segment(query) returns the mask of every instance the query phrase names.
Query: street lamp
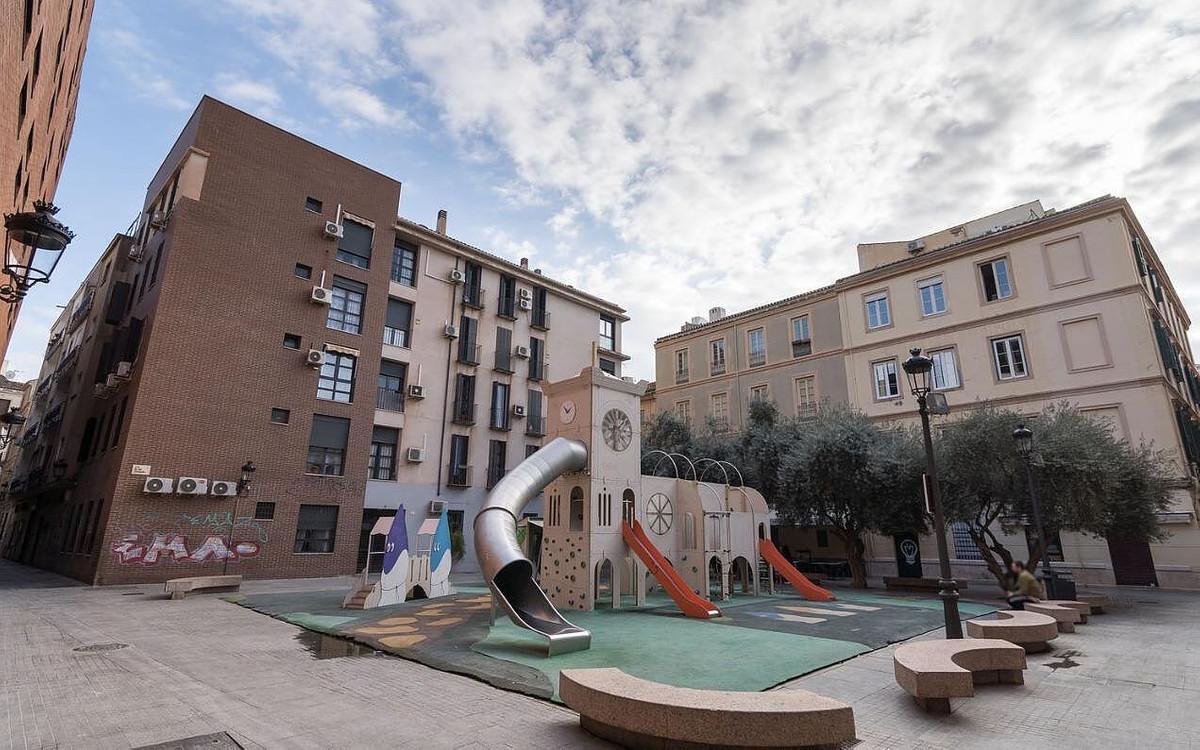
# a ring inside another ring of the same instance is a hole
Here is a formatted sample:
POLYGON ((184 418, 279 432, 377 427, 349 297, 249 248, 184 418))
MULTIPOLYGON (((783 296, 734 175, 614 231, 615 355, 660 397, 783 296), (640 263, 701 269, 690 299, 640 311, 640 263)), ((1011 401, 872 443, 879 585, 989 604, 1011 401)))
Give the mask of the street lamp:
POLYGON ((33 212, 21 212, 5 215, 6 240, 3 273, 10 277, 11 282, 0 285, 0 301, 16 304, 25 297, 29 289, 35 284, 48 282, 63 252, 75 236, 73 232, 54 217, 59 209, 49 202, 35 201, 33 212))
POLYGON ((1021 459, 1024 466, 1031 501, 1038 540, 1045 565, 1044 574, 1046 581, 1047 594, 1052 598, 1056 595, 1051 590, 1056 589, 1047 540, 1042 519, 1039 496, 1037 491, 1032 469, 1034 442, 1034 432, 1023 424, 1019 424, 1012 434, 1017 452, 1021 459))
POLYGON ((940 566, 939 595, 943 604, 946 634, 948 639, 962 639, 963 635, 958 606, 959 595, 956 582, 952 577, 946 539, 945 524, 933 447, 927 398, 931 391, 931 380, 934 363, 932 359, 922 355, 920 348, 912 348, 910 357, 901 365, 909 379, 910 388, 917 401, 922 424, 926 461, 927 490, 934 517, 935 532, 940 566))
MULTIPOLYGON (((247 461, 241 468, 241 475, 238 481, 234 497, 232 510, 230 514, 230 523, 227 549, 231 554, 235 549, 233 538, 238 510, 238 502, 242 494, 248 494, 253 474, 257 469, 253 461, 247 461)), ((227 573, 230 554, 227 554, 223 562, 222 575, 227 573)))
POLYGON ((21 414, 18 407, 11 407, 9 411, 0 416, 0 450, 4 450, 15 437, 15 431, 26 422, 26 417, 21 414))

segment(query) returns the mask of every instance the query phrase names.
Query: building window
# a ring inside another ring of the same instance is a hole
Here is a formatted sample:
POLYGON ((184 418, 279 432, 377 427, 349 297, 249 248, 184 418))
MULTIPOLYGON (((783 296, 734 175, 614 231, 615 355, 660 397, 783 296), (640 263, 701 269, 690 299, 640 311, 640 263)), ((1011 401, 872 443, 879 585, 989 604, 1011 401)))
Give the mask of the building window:
POLYGON ((766 362, 765 332, 763 328, 757 328, 748 332, 748 363, 749 367, 756 367, 764 365, 766 362))
POLYGON ((469 455, 469 437, 465 435, 451 435, 449 471, 447 484, 451 486, 465 487, 470 486, 469 455))
POLYGON ((527 394, 526 434, 532 436, 541 436, 545 434, 545 417, 543 413, 543 394, 540 390, 528 389, 527 394))
POLYGON ((333 553, 337 525, 338 505, 300 505, 294 548, 294 553, 333 553))
POLYGON ((710 341, 710 374, 714 376, 726 373, 726 343, 724 338, 710 341))
POLYGON ((475 384, 475 376, 460 373, 456 375, 456 381, 455 392, 452 410, 452 421, 458 424, 471 425, 475 424, 475 413, 476 405, 474 400, 475 384))
POLYGON ((273 520, 275 512, 276 503, 268 501, 260 501, 255 504, 254 520, 273 520))
POLYGON ((489 445, 487 472, 487 488, 489 489, 495 486, 506 474, 506 461, 507 443, 503 440, 490 440, 489 445))
POLYGON ((481 286, 482 278, 482 267, 478 264, 471 262, 464 262, 464 275, 465 279, 463 289, 462 300, 464 304, 478 308, 483 307, 483 291, 481 286))
POLYGON ((285 333, 283 337, 283 344, 284 348, 299 350, 301 347, 301 337, 298 335, 285 333))
POLYGON ((290 419, 290 410, 281 408, 271 408, 270 422, 283 425, 289 424, 290 419))
POLYGON ((369 268, 373 241, 373 230, 370 226, 348 218, 344 218, 342 223, 343 235, 338 244, 336 259, 364 269, 369 268))
POLYGON ((374 480, 396 480, 396 453, 399 440, 399 430, 394 428, 375 426, 373 430, 368 465, 368 478, 374 480))
POLYGON ((947 309, 943 278, 939 276, 918 282, 918 291, 922 316, 927 317, 944 313, 947 309))
POLYGON ((1016 335, 991 340, 997 379, 1008 380, 1021 378, 1027 376, 1027 371, 1022 335, 1016 335))
POLYGON ((983 560, 982 556, 970 535, 968 523, 957 521, 950 524, 955 559, 962 560, 983 560))
POLYGON ((500 316, 511 319, 515 319, 516 315, 517 286, 515 278, 507 275, 501 275, 500 279, 499 294, 499 303, 497 313, 500 316))
POLYGON ((536 380, 541 380, 545 377, 544 348, 544 341, 535 337, 530 337, 529 375, 529 379, 536 380))
POLYGON ((689 382, 690 377, 689 351, 686 348, 675 351, 675 380, 676 384, 689 382))
POLYGON ((615 361, 601 357, 599 360, 599 368, 605 373, 616 376, 617 374, 617 366, 615 361))
POLYGON ((323 204, 321 200, 308 196, 310 197, 306 197, 305 206, 305 210, 310 212, 319 214, 322 213, 323 204))
POLYGON ((750 390, 750 398, 751 402, 758 401, 769 401, 769 388, 767 384, 759 384, 751 387, 750 390))
POLYGON ((535 444, 525 444, 525 453, 524 457, 528 458, 538 451, 542 446, 535 444))
POLYGON ((416 287, 417 265, 417 249, 409 244, 397 241, 394 246, 392 259, 391 280, 397 283, 411 287, 416 287))
POLYGON ((461 363, 476 366, 480 364, 482 347, 478 343, 479 320, 463 314, 460 319, 457 360, 461 363))
POLYGON ((875 396, 876 400, 882 400, 895 398, 899 395, 896 363, 895 359, 882 362, 874 363, 873 365, 875 396))
POLYGON ((376 408, 389 411, 398 412, 404 411, 407 364, 390 360, 381 360, 380 369, 377 385, 377 401, 376 408))
POLYGON ((384 334, 384 343, 389 345, 408 348, 410 343, 413 305, 409 302, 389 297, 388 301, 384 334))
POLYGON ((686 426, 690 427, 692 423, 692 416, 690 400, 683 400, 685 401, 680 401, 675 404, 675 410, 677 415, 683 422, 686 426))
POLYGON ((729 419, 728 396, 727 392, 718 393, 712 394, 710 398, 710 415, 716 427, 723 430, 729 428, 729 419))
POLYGON ((812 353, 812 344, 809 320, 809 315, 802 315, 791 320, 792 342, 792 353, 793 357, 799 357, 808 355, 812 353))
POLYGON ((308 280, 312 278, 312 267, 301 263, 296 263, 294 274, 297 278, 308 280))
POLYGON ((582 532, 584 528, 584 493, 582 487, 576 486, 571 489, 569 500, 569 531, 574 532, 582 532))
POLYGON ((352 355, 330 350, 326 350, 324 362, 321 368, 318 383, 317 398, 347 403, 352 401, 354 375, 356 364, 356 357, 352 355))
POLYGON ((534 287, 532 291, 532 303, 531 326, 545 330, 549 328, 549 317, 547 308, 548 294, 546 288, 534 287))
POLYGON ((956 388, 961 385, 954 349, 943 349, 929 352, 929 356, 933 361, 932 379, 934 390, 947 390, 956 388))
POLYGON ((616 321, 613 317, 605 315, 599 315, 599 346, 609 351, 616 351, 615 334, 616 321))
POLYGON ((867 324, 868 329, 873 329, 886 327, 891 325, 889 300, 886 291, 866 296, 865 301, 867 324))
POLYGON ((314 414, 310 435, 306 472, 311 474, 344 476, 344 459, 350 423, 349 419, 314 414))
POLYGON ((336 276, 333 281, 331 300, 327 316, 326 328, 357 334, 361 332, 363 306, 366 290, 366 285, 336 276))
POLYGON ((490 416, 489 422, 491 429, 506 430, 510 429, 509 415, 510 393, 510 386, 505 383, 494 381, 492 386, 490 416))
POLYGON ((810 375, 794 379, 796 407, 796 417, 803 419, 808 419, 816 416, 818 409, 818 404, 815 383, 815 376, 810 375))
POLYGON ((1007 258, 999 258, 979 265, 979 270, 984 296, 987 301, 994 301, 1006 299, 1012 296, 1012 289, 1007 258))

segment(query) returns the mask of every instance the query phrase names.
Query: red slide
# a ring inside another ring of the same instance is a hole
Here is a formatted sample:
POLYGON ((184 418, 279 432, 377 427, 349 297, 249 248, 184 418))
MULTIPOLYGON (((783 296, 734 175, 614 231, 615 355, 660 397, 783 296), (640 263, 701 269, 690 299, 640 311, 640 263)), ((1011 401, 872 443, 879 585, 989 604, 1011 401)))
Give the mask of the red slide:
POLYGON ((760 539, 759 548, 762 555, 773 569, 778 571, 792 586, 797 592, 808 600, 817 601, 830 601, 836 598, 830 591, 815 584, 794 567, 779 551, 769 539, 760 539))
POLYGON ((635 521, 632 526, 626 522, 622 522, 622 535, 625 542, 647 566, 683 613, 689 617, 707 619, 720 616, 720 611, 713 603, 694 593, 679 574, 645 534, 639 522, 635 521))

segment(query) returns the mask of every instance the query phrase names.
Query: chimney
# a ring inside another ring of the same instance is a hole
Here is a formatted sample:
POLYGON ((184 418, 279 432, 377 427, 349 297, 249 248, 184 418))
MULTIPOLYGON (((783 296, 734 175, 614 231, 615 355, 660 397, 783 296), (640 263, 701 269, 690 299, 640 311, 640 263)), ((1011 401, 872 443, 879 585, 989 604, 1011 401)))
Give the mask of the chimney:
POLYGON ((709 309, 709 321, 714 322, 726 317, 726 312, 725 308, 717 306, 709 309))
POLYGON ((524 269, 529 269, 529 257, 521 257, 520 260, 520 267, 524 269))
POLYGON ((444 235, 446 234, 447 220, 447 212, 444 208, 438 211, 437 217, 436 228, 437 233, 444 235))
POLYGON ((533 272, 538 275, 542 275, 542 269, 538 268, 535 268, 533 272))

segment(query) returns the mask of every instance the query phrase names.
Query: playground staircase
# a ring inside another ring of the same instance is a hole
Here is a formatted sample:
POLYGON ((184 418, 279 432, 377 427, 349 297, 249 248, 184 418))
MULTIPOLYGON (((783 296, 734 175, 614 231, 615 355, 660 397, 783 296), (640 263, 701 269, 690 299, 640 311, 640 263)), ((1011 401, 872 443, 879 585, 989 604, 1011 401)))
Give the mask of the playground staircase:
POLYGON ((362 585, 350 596, 343 602, 342 608, 360 610, 364 609, 365 602, 367 598, 373 590, 375 585, 372 581, 362 585))

